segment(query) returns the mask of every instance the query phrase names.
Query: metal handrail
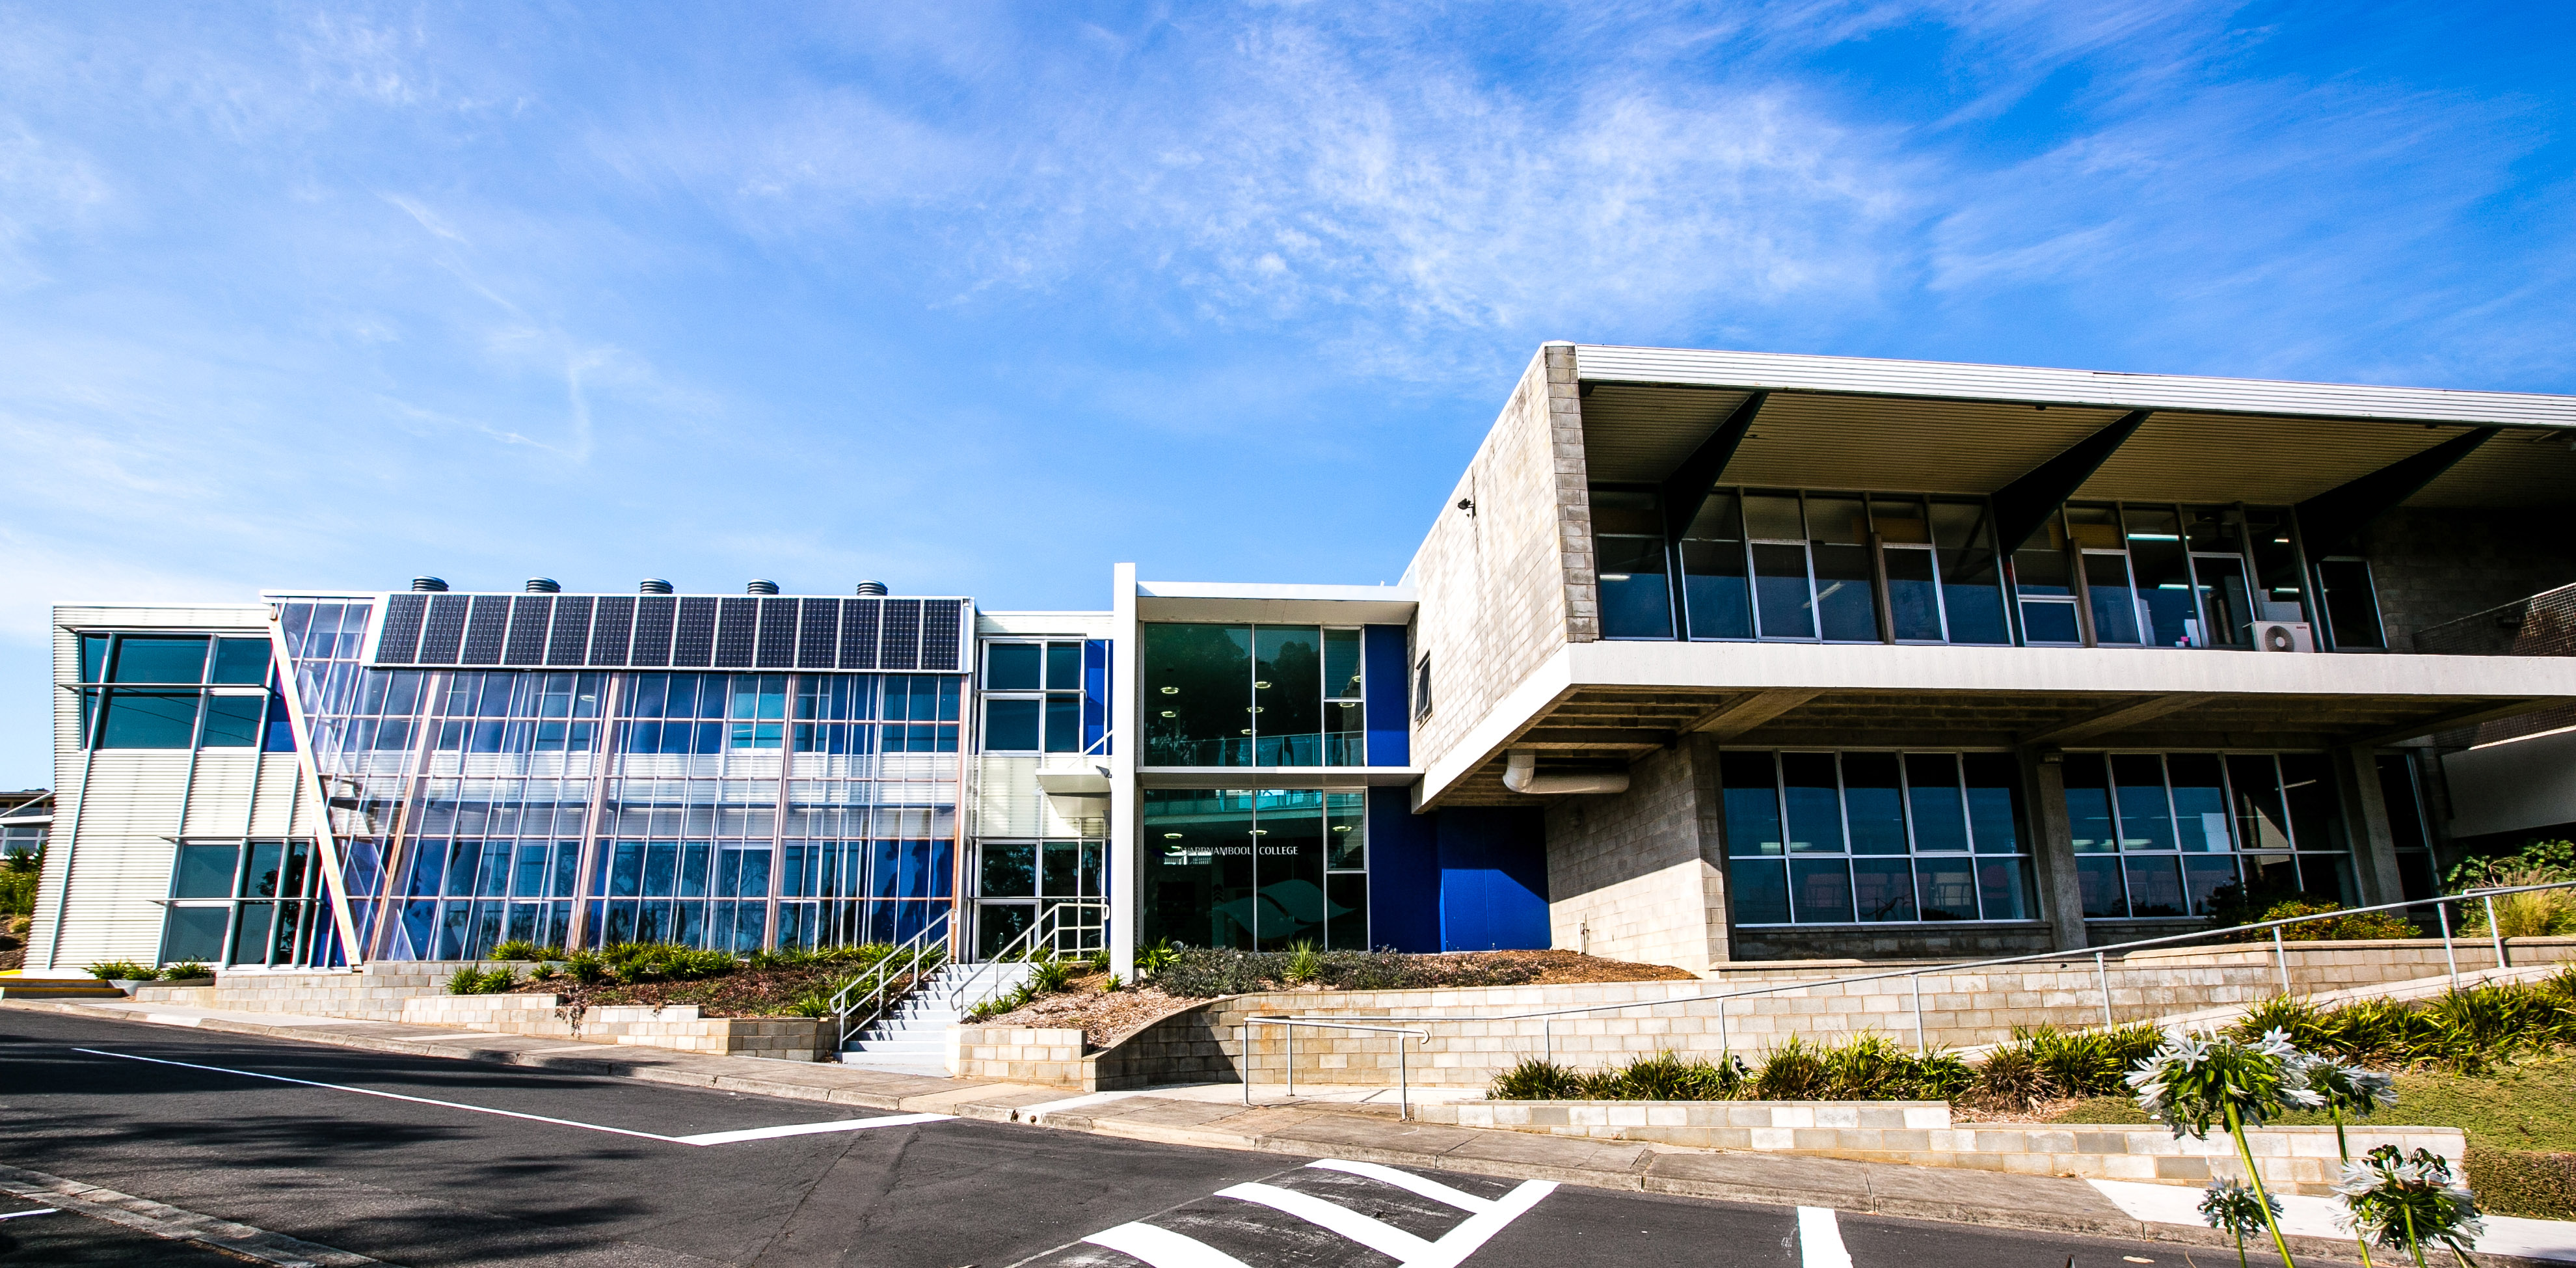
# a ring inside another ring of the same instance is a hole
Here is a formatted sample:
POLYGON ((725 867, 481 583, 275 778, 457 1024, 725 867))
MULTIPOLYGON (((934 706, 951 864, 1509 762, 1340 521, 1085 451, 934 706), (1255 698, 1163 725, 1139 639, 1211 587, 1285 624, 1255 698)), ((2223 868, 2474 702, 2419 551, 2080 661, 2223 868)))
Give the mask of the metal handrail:
POLYGON ((934 962, 945 958, 946 921, 927 922, 922 930, 841 988, 826 1004, 826 1012, 835 1019, 840 1043, 846 1043, 855 1029, 872 1021, 896 1001, 888 996, 900 974, 916 978, 925 958, 934 962), (873 981, 874 985, 863 999, 854 1001, 850 997, 873 981))
MULTIPOLYGON (((1253 1068, 1253 1049, 1251 1043, 1251 1026, 1276 1025, 1286 1030, 1286 1093, 1294 1096, 1294 1034, 1298 1026, 1414 1036, 1427 1046, 1430 1036, 1428 1031, 1408 1028, 1386 1027, 1280 1016, 1256 1016, 1246 1017, 1238 1026, 1238 1041, 1243 1063, 1243 1104, 1250 1106, 1253 1068)), ((1409 1121, 1409 1078, 1407 1052, 1400 1039, 1397 1045, 1399 1063, 1399 1099, 1400 1121, 1409 1121)))
POLYGON ((1717 993, 1469 1017, 1385 1015, 1363 1018, 1370 1021, 1480 1023, 1541 1019, 1543 1050, 1552 1060, 1552 1018, 1646 1008, 1716 1002, 1722 1048, 1725 1044, 1725 1003, 1732 999, 1869 982, 1901 977, 1914 979, 1913 1015, 1919 1053, 1927 1050, 1920 995, 1920 980, 1923 975, 1968 973, 1999 966, 2092 956, 2102 997, 2105 1029, 2114 1025, 2106 958, 2112 953, 2266 930, 2272 931, 2276 958, 2286 993, 2289 980, 2286 951, 2278 930, 2287 926, 2372 912, 2434 906, 2439 917, 2449 974, 2456 987, 2459 975, 2448 904, 2476 899, 2483 901, 2498 967, 2509 967, 2505 940, 2495 919, 2493 904, 2495 897, 2546 890, 2576 888, 2576 880, 2525 886, 2474 888, 2455 894, 2362 907, 2112 944, 2101 947, 2039 953, 1789 983, 1717 993))
POLYGON ((1106 942, 1108 906, 1105 902, 1060 902, 1042 908, 1030 925, 993 955, 974 965, 949 986, 948 1002, 962 1015, 1001 993, 1000 966, 1033 960, 1042 933, 1050 944, 1046 959, 1057 959, 1061 949, 1054 945, 1066 931, 1064 913, 1098 911, 1102 916, 1098 924, 1075 924, 1071 930, 1076 933, 1098 928, 1106 942), (981 994, 970 994, 990 971, 994 979, 990 988, 981 994))

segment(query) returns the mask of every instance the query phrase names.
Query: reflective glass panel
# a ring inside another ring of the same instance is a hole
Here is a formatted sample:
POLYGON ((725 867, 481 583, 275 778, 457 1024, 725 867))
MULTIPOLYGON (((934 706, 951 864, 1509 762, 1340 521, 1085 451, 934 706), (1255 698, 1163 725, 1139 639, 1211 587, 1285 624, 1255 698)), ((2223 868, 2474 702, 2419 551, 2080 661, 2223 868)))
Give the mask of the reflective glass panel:
POLYGON ((1983 753, 1963 756, 1969 820, 1978 853, 2021 853, 2019 836, 2022 819, 2018 761, 2009 754, 1983 753))
POLYGON ((2028 900, 2028 866, 2026 860, 2015 858, 1979 858, 1977 865, 1983 919, 1988 920, 2018 920, 2030 918, 2028 900))
POLYGON ((1601 626, 1604 638, 1669 638, 1673 635, 1663 536, 1657 499, 1653 493, 1595 489, 1591 496, 1601 626))
POLYGON ((1263 793, 1256 831, 1259 886, 1258 941, 1263 950, 1286 950, 1303 941, 1321 946, 1326 909, 1324 890, 1324 831, 1322 795, 1316 792, 1263 793))
POLYGON ((179 845, 171 892, 174 898, 224 898, 232 896, 235 870, 240 848, 237 844, 188 843, 179 845))
POLYGON ((100 725, 99 748, 186 749, 193 743, 199 700, 197 692, 161 692, 122 690, 107 693, 104 717, 100 725))
POLYGON ((2105 645, 2130 645, 2140 642, 2138 602, 2132 593, 2126 556, 2087 552, 2082 558, 2097 641, 2105 645))
POLYGON ((2178 847, 2185 852, 2226 853, 2233 850, 2229 828, 2230 815, 2220 758, 2207 754, 2172 754, 2166 758, 2178 831, 2178 847))
POLYGON ((2005 614, 2000 572, 1983 503, 1934 502, 1930 506, 1931 526, 1940 566, 1948 639, 1954 643, 1989 645, 2010 644, 2012 635, 2005 614))
POLYGON ((1877 601, 1870 551, 1867 546, 1868 522, 1860 499, 1810 497, 1807 505, 1816 589, 1816 611, 1823 639, 1839 641, 1878 641, 1877 601))
POLYGON ((1928 921, 1974 920, 1978 918, 1978 886, 1974 859, 1962 856, 1947 858, 1922 858, 1915 861, 1920 919, 1928 921))
POLYGON ((1784 753, 1779 755, 1784 777, 1788 850, 1792 853, 1844 853, 1844 835, 1834 755, 1829 753, 1784 753))
POLYGON ((1037 894, 1037 846, 1023 843, 986 843, 980 847, 982 863, 978 874, 979 895, 985 897, 1028 897, 1037 894))
POLYGON ((2197 607, 2176 512, 2169 507, 2133 506, 2122 508, 2139 607, 2145 622, 2144 642, 2155 647, 2207 646, 2197 625, 2197 607))
POLYGON ((267 699, 265 695, 210 695, 206 698, 204 726, 200 742, 205 747, 255 747, 260 743, 262 722, 267 699))
POLYGON ((1788 890, 1783 862, 1776 858, 1756 858, 1738 857, 1730 860, 1728 871, 1733 918, 1741 924, 1776 924, 1789 922, 1788 890))
POLYGON ((1152 623, 1144 626, 1145 715, 1148 765, 1183 766, 1246 766, 1252 759, 1252 632, 1250 626, 1152 623))
POLYGON ((1037 644, 997 643, 987 644, 986 690, 1040 690, 1043 647, 1037 644))
POLYGON ((1967 852, 1970 846, 1959 782, 1959 767, 1956 755, 1944 754, 1910 754, 1905 757, 1909 804, 1914 832, 1914 849, 1918 852, 1967 852))
POLYGON ((1794 917, 1798 923, 1844 923, 1853 921, 1852 890, 1848 861, 1838 858, 1789 860, 1794 917))
POLYGON ((1311 626, 1256 625, 1252 721, 1257 741, 1256 765, 1322 766, 1322 653, 1320 628, 1311 626))
POLYGON ((2183 916, 2189 913, 2179 873, 2179 860, 2170 856, 2138 856, 2125 859, 2131 915, 2137 917, 2164 917, 2183 916))
POLYGON ((1887 549, 1882 553, 1887 575, 1891 625, 1895 638, 1907 641, 1940 641, 1944 635, 1931 550, 1887 549))
POLYGON ((1039 750, 1042 703, 1039 699, 1010 699, 988 698, 985 703, 984 746, 987 752, 1033 752, 1039 750))
POLYGON ((1916 919, 1915 895, 1911 864, 1904 858, 1858 858, 1853 861, 1853 892, 1858 918, 1863 921, 1912 921, 1916 919))
POLYGON ((1857 854, 1906 854, 1908 847, 1899 782, 1899 758, 1891 753, 1845 753, 1842 760, 1851 852, 1857 854))
POLYGON ((159 636, 125 635, 118 638, 112 681, 120 683, 198 683, 204 681, 209 641, 205 636, 159 636))
POLYGON ((2073 849, 2080 853, 2114 851, 2118 844, 2118 832, 2113 822, 2108 779, 2102 755, 2069 753, 2063 759, 2063 781, 2073 849))
POLYGON ((1742 639, 1754 636, 1738 497, 1731 492, 1717 491, 1708 496, 1682 542, 1681 555, 1689 636, 1695 639, 1742 639))
POLYGON ((2111 758, 2121 823, 2121 849, 2129 851, 2173 851, 2176 837, 2167 800, 2161 761, 2153 754, 2120 754, 2111 758))
POLYGON ((264 685, 269 679, 270 644, 263 638, 220 638, 215 641, 214 665, 210 681, 220 684, 264 685))
POLYGON ((1776 855, 1783 853, 1783 839, 1772 755, 1768 754, 1725 753, 1721 757, 1721 776, 1724 786, 1724 806, 1729 854, 1737 856, 1776 855))
POLYGON ((1813 639, 1816 635, 1815 616, 1806 568, 1806 551, 1804 546, 1765 544, 1752 547, 1761 637, 1772 639, 1813 639))

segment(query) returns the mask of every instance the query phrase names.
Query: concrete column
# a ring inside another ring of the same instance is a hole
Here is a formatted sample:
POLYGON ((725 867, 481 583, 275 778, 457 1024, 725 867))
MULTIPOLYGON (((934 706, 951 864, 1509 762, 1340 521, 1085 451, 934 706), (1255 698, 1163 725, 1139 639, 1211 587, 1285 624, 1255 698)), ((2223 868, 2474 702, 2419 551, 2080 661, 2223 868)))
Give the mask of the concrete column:
POLYGON ((1705 866, 1702 875, 1709 963, 1716 964, 1732 961, 1731 915, 1724 834, 1724 795, 1720 775, 1720 745, 1715 736, 1692 733, 1681 742, 1692 767, 1699 856, 1705 866))
POLYGON ((2354 745, 2336 748, 2331 756, 2339 801, 2353 857, 2361 907, 2400 901, 2404 896, 2384 794, 2378 778, 2373 747, 2354 745))
POLYGON ((2018 750, 2030 812, 2040 916, 2053 924, 2054 946, 2062 950, 2080 949, 2088 945, 2081 888, 2066 808, 2062 764, 2059 753, 2028 747, 2018 750))

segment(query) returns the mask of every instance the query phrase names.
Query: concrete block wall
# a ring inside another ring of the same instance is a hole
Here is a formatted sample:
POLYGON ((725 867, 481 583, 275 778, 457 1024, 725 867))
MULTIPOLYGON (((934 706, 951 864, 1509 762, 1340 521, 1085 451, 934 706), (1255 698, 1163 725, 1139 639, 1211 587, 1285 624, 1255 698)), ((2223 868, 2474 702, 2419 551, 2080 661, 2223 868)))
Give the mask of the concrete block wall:
POLYGON ((1413 656, 1432 658, 1434 706, 1415 732, 1413 758, 1418 765, 1435 762, 1542 661, 1564 643, 1598 638, 1596 586, 1573 345, 1549 344, 1534 357, 1462 477, 1450 492, 1409 569, 1420 601, 1413 656), (1456 505, 1463 499, 1475 503, 1472 514, 1456 505))
POLYGON ((1084 1061, 1084 1035, 1079 1028, 1049 1028, 953 1026, 948 1033, 950 1073, 956 1078, 987 1078, 1088 1091, 1099 1091, 1096 1063, 1084 1061))
POLYGON ((418 997, 407 1001, 401 1020, 409 1024, 655 1048, 709 1055, 750 1056, 801 1061, 819 1060, 828 1052, 827 1021, 804 1018, 710 1018, 695 1005, 598 1007, 572 1013, 555 994, 418 997))
POLYGON ((140 987, 134 996, 138 1001, 172 1003, 234 1012, 275 1013, 401 1022, 407 1000, 444 994, 449 976, 460 967, 486 967, 480 964, 433 962, 371 964, 360 972, 336 971, 298 973, 218 970, 213 987, 140 987))
MULTIPOLYGON (((1428 1086, 1480 1086, 1524 1058, 1548 1054, 1561 1064, 1596 1069, 1665 1050, 1703 1057, 1730 1051, 1751 1060, 1791 1036, 1826 1043, 1873 1031, 1910 1046, 1915 1040, 1915 990, 1907 978, 1802 987, 1853 972, 1853 965, 1729 967, 1722 982, 1654 982, 1382 992, 1280 992, 1227 998, 1164 1019, 1095 1058, 1100 1088, 1240 1079, 1244 1068, 1241 1028, 1252 1015, 1288 1015, 1419 1026, 1429 1041, 1409 1039, 1403 1063, 1409 1081, 1428 1086), (1635 1003, 1646 1007, 1555 1018, 1504 1019, 1498 1015, 1609 1003, 1635 1003), (1723 1009, 1696 996, 1775 985, 1795 988, 1728 1001, 1723 1009)), ((2281 993, 2280 970, 2269 944, 2143 952, 2097 966, 2084 956, 1984 969, 1925 973, 1920 982, 1924 1037, 1934 1047, 1971 1048, 2009 1039, 2016 1026, 2088 1028, 2103 1022, 2102 978, 2108 978, 2112 1018, 2121 1025, 2215 1007, 2252 1005, 2281 993)), ((2289 944, 2285 949, 2293 992, 2309 994, 2439 978, 2448 966, 2438 939, 2385 942, 2289 944)), ((1298 1031, 1294 1059, 1299 1081, 1387 1086, 1398 1082, 1396 1036, 1307 1028, 1298 1031)), ((1251 1045, 1254 1082, 1282 1079, 1290 1048, 1282 1027, 1258 1027, 1251 1045)), ((2576 961, 2576 938, 2514 939, 2509 953, 2516 966, 2576 961)), ((2457 948, 2462 971, 2494 967, 2482 944, 2461 942, 2457 948)))
MULTIPOLYGON (((2218 1132, 2205 1139, 2176 1138, 2168 1127, 2115 1125, 1953 1124, 1948 1105, 1936 1102, 1607 1102, 1526 1101, 1429 1104, 1417 1111, 1425 1121, 1542 1134, 1941 1167, 2201 1186, 2216 1178, 2246 1178, 2231 1138, 2218 1132)), ((2274 1127, 2253 1132, 2248 1143, 2266 1186, 2282 1191, 2325 1196, 2338 1178, 2341 1154, 2332 1127, 2274 1127)), ((2409 1151, 2424 1147, 2464 1167, 2465 1136, 2456 1129, 2392 1125, 2350 1128, 2350 1146, 2357 1154, 2384 1143, 2409 1151)))
POLYGON ((1630 764, 1631 787, 1619 795, 1553 799, 1546 808, 1549 911, 1552 945, 1623 960, 1672 965, 1700 973, 1727 957, 1726 896, 1722 848, 1714 831, 1716 746, 1706 737, 1693 737, 1678 747, 1649 753, 1630 764))
MULTIPOLYGON (((2576 581, 2576 551, 2556 514, 2500 508, 2400 508, 2381 517, 2366 530, 2364 555, 2370 561, 2390 650, 2415 651, 2415 630, 2453 620, 2576 581)), ((2497 438, 2489 446, 2514 443, 2508 438, 2497 438)))

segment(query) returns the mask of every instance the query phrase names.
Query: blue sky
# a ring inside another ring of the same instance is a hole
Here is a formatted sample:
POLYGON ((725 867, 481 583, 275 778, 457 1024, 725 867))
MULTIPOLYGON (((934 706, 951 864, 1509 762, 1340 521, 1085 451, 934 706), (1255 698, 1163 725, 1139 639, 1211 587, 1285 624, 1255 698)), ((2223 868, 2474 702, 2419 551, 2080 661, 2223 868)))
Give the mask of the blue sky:
POLYGON ((1534 345, 1546 338, 2572 392, 2571 10, 2552 6, 1804 2, 1700 7, 1573 5, 286 5, 0 5, 0 787, 49 785, 47 609, 80 598, 248 599, 261 585, 387 587, 428 571, 463 587, 512 588, 531 574, 616 591, 647 575, 724 591, 755 575, 826 594, 866 577, 1006 608, 1105 607, 1109 564, 1132 558, 1152 578, 1392 581, 1534 345))

